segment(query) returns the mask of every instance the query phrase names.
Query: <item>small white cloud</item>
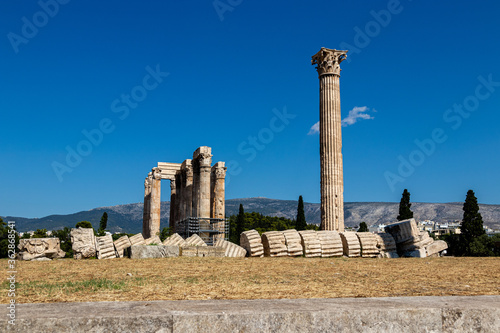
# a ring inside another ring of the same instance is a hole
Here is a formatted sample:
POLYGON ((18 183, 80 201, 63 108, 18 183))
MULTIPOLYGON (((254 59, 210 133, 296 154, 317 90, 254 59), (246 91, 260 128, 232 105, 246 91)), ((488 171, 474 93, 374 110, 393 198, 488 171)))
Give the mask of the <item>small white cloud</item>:
POLYGON ((316 123, 311 127, 309 132, 308 135, 313 135, 317 133, 319 133, 319 121, 316 123))
MULTIPOLYGON (((364 106, 362 107, 355 107, 351 110, 349 112, 347 117, 342 120, 342 126, 344 127, 355 124, 359 119, 373 119, 375 118, 367 113, 370 112, 370 108, 364 106)), ((374 109, 373 112, 377 112, 374 109)))
MULTIPOLYGON (((355 124, 358 120, 363 119, 375 119, 367 112, 378 112, 374 109, 370 110, 370 108, 365 106, 361 107, 355 107, 349 111, 348 116, 341 121, 341 126, 346 127, 355 124)), ((310 129, 308 135, 312 135, 316 134, 320 132, 319 125, 319 121, 313 125, 310 129)))

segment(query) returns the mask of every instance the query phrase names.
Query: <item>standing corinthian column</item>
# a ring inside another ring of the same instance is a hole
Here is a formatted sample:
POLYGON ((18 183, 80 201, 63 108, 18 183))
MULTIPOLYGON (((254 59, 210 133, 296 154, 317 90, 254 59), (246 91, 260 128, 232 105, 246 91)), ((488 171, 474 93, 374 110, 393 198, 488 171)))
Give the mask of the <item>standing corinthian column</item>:
POLYGON ((193 158, 192 162, 194 175, 193 176, 193 185, 194 189, 193 194, 193 217, 210 218, 210 185, 211 163, 211 147, 201 146, 193 154, 193 158))
POLYGON ((343 172, 342 149, 341 116, 339 84, 340 70, 340 63, 345 60, 347 51, 322 48, 319 52, 312 57, 312 64, 317 66, 316 68, 319 76, 320 84, 320 153, 321 175, 321 230, 329 230, 344 231, 343 192, 343 172))
POLYGON ((144 234, 144 238, 149 238, 160 234, 160 216, 161 194, 161 172, 159 168, 152 168, 152 183, 150 203, 149 214, 150 214, 149 223, 148 227, 144 234))
POLYGON ((144 183, 145 189, 144 201, 143 216, 143 234, 147 233, 149 229, 150 205, 151 198, 152 182, 152 173, 150 172, 146 178, 144 183))

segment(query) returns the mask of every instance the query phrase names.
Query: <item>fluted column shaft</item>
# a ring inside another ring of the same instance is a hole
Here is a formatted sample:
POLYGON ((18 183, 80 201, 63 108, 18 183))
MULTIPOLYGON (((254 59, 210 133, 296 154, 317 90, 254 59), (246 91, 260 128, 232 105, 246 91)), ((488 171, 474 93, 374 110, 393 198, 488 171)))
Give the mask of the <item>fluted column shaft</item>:
POLYGON ((343 196, 343 172, 342 149, 341 119, 340 106, 339 76, 335 74, 325 74, 320 77, 320 153, 321 175, 321 208, 322 222, 321 229, 343 231, 344 227, 343 196))
POLYGON ((160 233, 160 217, 161 195, 161 173, 159 169, 155 168, 153 171, 152 184, 151 191, 150 208, 149 227, 145 230, 144 234, 144 238, 149 238, 156 235, 160 233))
POLYGON ((148 176, 145 180, 144 186, 145 186, 144 202, 143 211, 143 235, 148 229, 149 231, 149 220, 150 210, 151 190, 151 176, 148 176))

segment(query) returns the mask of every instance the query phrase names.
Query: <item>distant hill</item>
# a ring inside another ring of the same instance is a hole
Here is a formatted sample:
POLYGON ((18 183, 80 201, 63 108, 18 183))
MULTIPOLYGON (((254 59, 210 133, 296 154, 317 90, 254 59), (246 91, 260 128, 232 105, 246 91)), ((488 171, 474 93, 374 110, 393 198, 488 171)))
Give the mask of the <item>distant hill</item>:
MULTIPOLYGON (((84 220, 89 221, 97 228, 103 212, 108 212, 108 229, 113 232, 125 232, 134 233, 142 231, 142 225, 143 203, 138 203, 96 208, 88 211, 84 211, 66 215, 52 215, 41 218, 33 219, 7 216, 2 218, 6 221, 16 221, 17 230, 22 232, 44 228, 48 230, 60 229, 65 226, 72 227, 78 222, 84 220)), ((365 221, 370 225, 395 221, 398 211, 398 203, 372 202, 346 202, 344 206, 346 226, 357 226, 360 222, 365 221)), ((297 201, 262 198, 246 198, 226 200, 226 216, 238 214, 239 204, 242 203, 246 212, 258 212, 265 215, 274 216, 281 216, 292 219, 296 218, 297 201)), ((412 203, 412 209, 417 220, 430 220, 441 222, 461 220, 463 213, 462 209, 463 203, 412 203)), ((495 228, 500 228, 500 205, 485 205, 481 204, 480 209, 485 225, 495 228)), ((304 203, 307 223, 320 224, 320 204, 314 203, 304 203)), ((170 202, 161 202, 161 220, 162 226, 168 226, 170 202)))

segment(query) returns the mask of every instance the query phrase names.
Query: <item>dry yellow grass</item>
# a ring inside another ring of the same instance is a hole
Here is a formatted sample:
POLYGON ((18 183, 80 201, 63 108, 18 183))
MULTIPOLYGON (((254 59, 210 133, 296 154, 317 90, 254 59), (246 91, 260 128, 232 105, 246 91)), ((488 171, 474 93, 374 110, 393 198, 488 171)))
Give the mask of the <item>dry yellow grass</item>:
MULTIPOLYGON (((124 259, 76 261, 72 259, 56 260, 49 262, 17 262, 17 280, 16 301, 20 303, 168 300, 308 298, 455 295, 500 295, 500 258, 458 258, 392 259, 334 258, 330 259, 292 258, 180 258, 137 260, 124 259)), ((8 283, 4 280, 0 297, 0 303, 8 303, 7 295, 8 283)), ((7 260, 0 260, 3 272, 7 271, 7 260)))

